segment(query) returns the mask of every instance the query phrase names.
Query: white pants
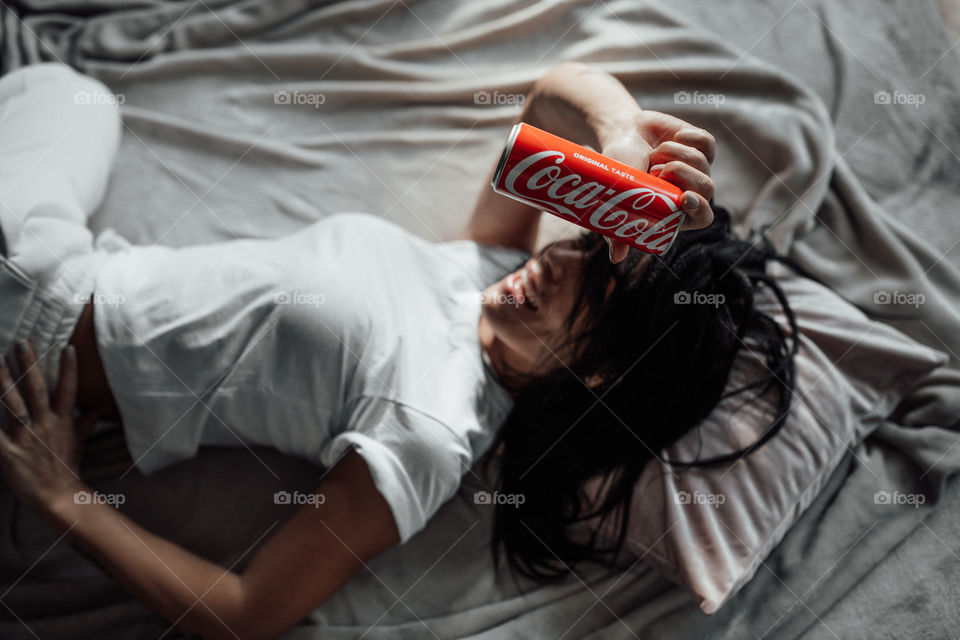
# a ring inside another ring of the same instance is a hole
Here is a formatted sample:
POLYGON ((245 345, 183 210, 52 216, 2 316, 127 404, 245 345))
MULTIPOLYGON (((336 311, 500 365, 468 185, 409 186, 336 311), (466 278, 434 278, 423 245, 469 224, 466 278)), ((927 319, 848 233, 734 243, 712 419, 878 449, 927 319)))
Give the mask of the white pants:
POLYGON ((2 233, 0 264, 0 350, 11 355, 14 340, 28 337, 34 344, 50 390, 55 388, 59 358, 93 289, 96 272, 109 253, 95 250, 87 221, 103 199, 120 138, 121 124, 118 110, 112 95, 103 84, 59 64, 40 64, 19 69, 0 78, 0 229, 2 233))

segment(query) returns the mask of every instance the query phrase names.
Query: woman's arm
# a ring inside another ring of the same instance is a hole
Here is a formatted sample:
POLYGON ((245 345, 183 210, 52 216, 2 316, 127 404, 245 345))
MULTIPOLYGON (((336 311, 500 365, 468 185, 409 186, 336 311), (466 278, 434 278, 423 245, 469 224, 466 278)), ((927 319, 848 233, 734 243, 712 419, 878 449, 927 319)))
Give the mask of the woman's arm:
MULTIPOLYGON (((715 142, 709 133, 672 116, 642 109, 619 81, 584 64, 571 62, 558 65, 534 83, 518 121, 522 121, 603 153, 645 171, 656 165, 664 165, 658 175, 689 191, 693 196, 684 229, 701 228, 710 225, 712 215, 708 201, 712 196, 713 185, 709 178, 709 166, 714 154, 715 142)), ((540 211, 494 192, 488 185, 493 173, 492 168, 462 237, 481 243, 510 247, 533 253, 539 227, 540 211)), ((623 248, 617 251, 621 259, 627 251, 623 248)))
MULTIPOLYGON (((596 72, 586 65, 578 63, 565 63, 555 67, 535 82, 525 101, 523 110, 517 121, 527 123, 579 144, 601 149, 606 141, 615 137, 621 124, 635 115, 640 109, 635 100, 617 80, 607 74, 596 72)), ((533 253, 539 227, 540 211, 524 204, 496 193, 489 186, 496 165, 495 161, 462 237, 479 243, 510 247, 533 253)))
POLYGON ((40 513, 56 530, 71 539, 144 603, 185 633, 210 638, 273 638, 290 628, 338 590, 372 558, 400 540, 390 508, 374 484, 364 459, 352 449, 326 474, 317 492, 325 499, 303 506, 264 542, 241 574, 231 572, 143 529, 112 506, 93 500, 75 500, 78 491, 93 493, 77 476, 80 436, 74 428, 72 414, 76 391, 76 358, 65 351, 55 403, 51 406, 31 347, 18 356, 24 372, 25 403, 5 366, 0 366, 3 400, 11 416, 24 419, 9 434, 0 430, 0 466, 16 496, 40 513))
POLYGON ((90 502, 76 504, 72 495, 62 498, 44 512, 47 521, 74 541, 135 596, 185 634, 197 634, 205 638, 274 638, 286 631, 339 590, 376 555, 399 542, 399 537, 390 509, 374 485, 365 461, 352 450, 326 476, 316 494, 324 496, 321 504, 303 506, 263 544, 240 575, 195 555, 145 530, 116 509, 106 504, 90 502))

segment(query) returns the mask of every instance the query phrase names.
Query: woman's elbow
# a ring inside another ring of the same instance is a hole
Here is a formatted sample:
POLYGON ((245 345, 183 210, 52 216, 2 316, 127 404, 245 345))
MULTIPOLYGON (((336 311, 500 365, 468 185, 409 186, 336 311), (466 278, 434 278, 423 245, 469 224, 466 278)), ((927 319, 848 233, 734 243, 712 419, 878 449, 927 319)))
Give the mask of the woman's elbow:
POLYGON ((577 61, 564 61, 550 68, 536 83, 543 85, 577 76, 590 71, 591 67, 585 63, 577 61))

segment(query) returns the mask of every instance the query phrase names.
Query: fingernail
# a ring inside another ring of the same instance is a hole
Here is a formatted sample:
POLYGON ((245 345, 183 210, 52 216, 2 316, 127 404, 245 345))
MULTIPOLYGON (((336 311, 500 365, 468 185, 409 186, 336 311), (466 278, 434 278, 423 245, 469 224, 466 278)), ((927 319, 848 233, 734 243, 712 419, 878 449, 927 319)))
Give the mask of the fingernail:
POLYGON ((688 193, 684 200, 684 207, 691 211, 695 211, 698 205, 698 200, 696 196, 692 194, 688 193))
POLYGON ((69 345, 64 348, 62 352, 65 358, 71 359, 75 357, 75 348, 73 345, 69 345))
POLYGON ((28 345, 26 339, 19 339, 16 343, 16 349, 19 354, 23 355, 27 353, 28 349, 28 345))
POLYGON ((612 245, 613 244, 608 241, 608 253, 609 259, 612 263, 613 259, 613 249, 612 245))
POLYGON ((659 164, 651 167, 649 171, 650 174, 655 175, 659 174, 663 170, 664 166, 664 164, 659 164))

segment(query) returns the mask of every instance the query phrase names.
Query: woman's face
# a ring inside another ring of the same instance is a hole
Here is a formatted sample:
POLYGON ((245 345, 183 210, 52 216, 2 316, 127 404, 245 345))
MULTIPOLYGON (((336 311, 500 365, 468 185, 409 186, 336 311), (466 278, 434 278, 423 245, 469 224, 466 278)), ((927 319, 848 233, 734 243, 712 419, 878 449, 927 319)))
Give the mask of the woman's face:
MULTIPOLYGON (((568 319, 575 305, 580 285, 579 276, 583 258, 580 242, 576 240, 563 240, 547 246, 520 268, 489 287, 483 294, 482 316, 494 337, 495 348, 500 356, 514 367, 532 374, 542 367, 552 369, 567 362, 562 346, 567 339, 570 328, 568 319)), ((573 331, 578 331, 586 317, 579 317, 572 325, 573 331)))

